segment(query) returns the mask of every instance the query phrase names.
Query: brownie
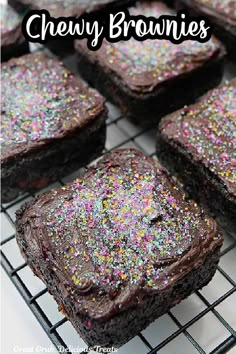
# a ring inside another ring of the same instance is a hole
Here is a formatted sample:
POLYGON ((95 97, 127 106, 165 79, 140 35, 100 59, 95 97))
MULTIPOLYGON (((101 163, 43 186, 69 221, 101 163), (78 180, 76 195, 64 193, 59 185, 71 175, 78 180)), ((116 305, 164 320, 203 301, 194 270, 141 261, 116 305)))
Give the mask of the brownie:
POLYGON ((99 155, 103 150, 105 139, 105 120, 107 113, 103 97, 92 89, 87 88, 85 84, 71 73, 58 61, 40 53, 38 54, 29 54, 2 64, 2 106, 1 129, 1 144, 2 148, 1 161, 2 173, 1 177, 2 187, 2 201, 6 202, 16 197, 18 193, 43 188, 49 183, 77 169, 99 155))
POLYGON ((159 158, 172 172, 177 174, 183 181, 186 189, 192 197, 203 203, 213 214, 225 228, 232 233, 236 233, 236 142, 235 138, 236 126, 236 78, 211 91, 202 98, 194 105, 185 108, 175 113, 164 118, 161 122, 159 127, 157 143, 157 154, 159 158))
MULTIPOLYGON (((85 13, 99 13, 101 15, 104 10, 111 9, 116 9, 121 8, 130 4, 134 2, 134 0, 70 0, 8 0, 11 5, 20 13, 25 13, 30 10, 39 10, 44 9, 48 10, 52 17, 66 17, 73 16, 77 17, 85 13)), ((46 45, 56 54, 62 57, 72 53, 74 50, 73 44, 73 40, 67 39, 54 40, 50 40, 46 45)))
POLYGON ((6 61, 13 57, 18 57, 29 52, 29 48, 28 43, 25 39, 22 33, 21 28, 21 17, 16 13, 12 7, 5 5, 1 4, 0 6, 1 12, 0 17, 1 15, 1 62, 6 61))
POLYGON ((121 6, 125 6, 135 1, 133 0, 82 0, 84 1, 78 0, 40 0, 36 2, 32 0, 9 0, 9 2, 20 12, 27 10, 36 10, 45 9, 49 11, 50 15, 54 17, 69 16, 78 16, 84 13, 90 13, 110 8, 117 8, 121 6))
MULTIPOLYGON (((204 44, 193 41, 187 41, 176 45, 167 40, 146 40, 142 42, 132 39, 115 43, 110 43, 104 40, 101 48, 97 51, 88 51, 86 40, 75 40, 75 47, 78 52, 79 69, 83 77, 92 85, 98 89, 113 102, 118 105, 125 114, 141 125, 149 125, 157 123, 162 116, 183 106, 219 83, 222 75, 224 48, 215 38, 204 44)), ((171 14, 175 13, 159 1, 138 3, 136 7, 131 7, 129 12, 133 15, 153 16, 158 17, 164 14, 171 14)))
POLYGON ((210 281, 215 272, 223 239, 215 221, 209 217, 193 202, 185 198, 183 191, 178 187, 158 161, 132 149, 120 149, 107 154, 81 178, 63 187, 38 196, 32 201, 22 207, 17 213, 17 242, 25 259, 36 275, 42 279, 67 317, 81 336, 89 346, 99 345, 103 347, 119 347, 143 330, 154 320, 197 289, 201 288, 210 281))
POLYGON ((208 17, 211 22, 214 26, 214 31, 217 37, 218 37, 225 43, 230 58, 235 61, 236 57, 236 1, 234 0, 175 0, 175 4, 177 9, 188 8, 192 14, 197 15, 203 15, 208 17))

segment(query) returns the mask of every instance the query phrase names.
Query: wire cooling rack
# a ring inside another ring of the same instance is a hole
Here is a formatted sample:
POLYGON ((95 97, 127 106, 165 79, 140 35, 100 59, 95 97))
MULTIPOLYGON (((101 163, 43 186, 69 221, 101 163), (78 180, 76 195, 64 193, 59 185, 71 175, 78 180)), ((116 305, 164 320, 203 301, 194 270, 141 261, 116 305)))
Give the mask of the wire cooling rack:
MULTIPOLYGON (((157 320, 130 342, 118 350, 118 354, 192 354, 196 353, 207 354, 215 354, 236 353, 236 274, 235 270, 236 248, 236 241, 226 232, 224 245, 222 249, 220 262, 215 276, 208 286, 197 292, 172 309, 168 313, 157 320)), ((35 277, 21 256, 15 240, 15 212, 21 204, 33 197, 33 194, 25 194, 11 203, 1 205, 2 239, 1 261, 4 269, 21 296, 35 316, 50 339, 60 353, 68 353, 73 354, 73 348, 86 348, 86 345, 75 331, 70 323, 58 310, 55 302, 41 281, 35 277)), ((135 148, 151 156, 155 156, 155 131, 151 129, 143 129, 134 125, 123 116, 116 107, 108 103, 109 115, 107 122, 107 138, 104 153, 114 149, 128 147, 135 148)), ((86 166, 72 175, 59 180, 47 188, 47 190, 64 184, 83 174, 86 166)), ((76 59, 72 55, 64 60, 66 66, 76 72, 76 59)), ((32 51, 45 49, 33 49, 32 51)), ((82 349, 81 353, 86 353, 82 349)))

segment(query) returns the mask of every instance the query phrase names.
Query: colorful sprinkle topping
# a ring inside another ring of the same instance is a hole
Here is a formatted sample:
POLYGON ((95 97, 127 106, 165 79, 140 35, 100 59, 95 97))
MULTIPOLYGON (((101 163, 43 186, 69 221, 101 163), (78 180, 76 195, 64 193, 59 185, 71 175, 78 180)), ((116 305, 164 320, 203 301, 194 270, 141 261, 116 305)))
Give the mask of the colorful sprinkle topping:
POLYGON ((96 169, 86 175, 83 180, 77 180, 71 185, 63 187, 65 193, 61 192, 54 198, 55 202, 47 207, 45 228, 53 248, 52 253, 58 257, 60 264, 64 264, 64 270, 74 285, 81 289, 89 289, 95 285, 115 294, 123 284, 146 286, 150 288, 166 286, 169 275, 166 269, 187 252, 195 238, 204 238, 205 233, 204 229, 210 221, 200 217, 200 210, 191 202, 185 201, 183 195, 161 169, 159 164, 137 152, 128 150, 123 152, 113 152, 112 161, 105 157, 96 169))
POLYGON ((212 8, 217 10, 220 13, 227 15, 231 18, 236 18, 236 1, 234 0, 197 0, 197 2, 208 7, 212 9, 212 8))
POLYGON ((80 125, 88 116, 92 116, 97 108, 99 95, 92 91, 92 94, 69 72, 57 61, 47 57, 42 54, 31 54, 10 62, 2 66, 2 110, 1 133, 1 143, 8 145, 14 143, 19 144, 51 138, 60 136, 63 132, 80 125))
POLYGON ((199 160, 203 161, 206 166, 215 174, 219 176, 223 182, 230 186, 235 190, 236 174, 236 80, 212 91, 210 95, 200 103, 187 110, 180 115, 176 123, 174 138, 182 142, 187 149, 199 160))
POLYGON ((7 5, 2 5, 1 3, 0 7, 0 11, 1 29, 1 34, 4 34, 11 31, 17 27, 15 26, 18 26, 21 20, 17 13, 9 6, 7 5))
MULTIPOLYGON (((150 91, 160 83, 166 81, 183 73, 190 71, 199 66, 210 58, 219 48, 219 43, 212 39, 205 43, 201 43, 194 41, 186 41, 181 44, 176 45, 167 40, 147 40, 140 42, 132 38, 127 41, 122 41, 115 43, 109 43, 104 40, 101 48, 92 54, 100 61, 102 66, 108 66, 114 72, 119 75, 132 90, 136 90, 146 92, 150 91)), ((130 9, 131 15, 139 15, 159 17, 160 15, 175 14, 161 2, 151 2, 147 3, 143 2, 130 9)), ((86 49, 86 42, 79 42, 85 51, 86 49)))
POLYGON ((89 11, 94 9, 96 6, 105 4, 111 2, 111 0, 59 0, 40 0, 40 6, 36 4, 37 7, 48 9, 48 11, 51 11, 51 16, 57 15, 58 6, 65 9, 66 11, 66 16, 68 11, 75 9, 75 11, 78 11, 78 16, 81 10, 90 12, 89 11))

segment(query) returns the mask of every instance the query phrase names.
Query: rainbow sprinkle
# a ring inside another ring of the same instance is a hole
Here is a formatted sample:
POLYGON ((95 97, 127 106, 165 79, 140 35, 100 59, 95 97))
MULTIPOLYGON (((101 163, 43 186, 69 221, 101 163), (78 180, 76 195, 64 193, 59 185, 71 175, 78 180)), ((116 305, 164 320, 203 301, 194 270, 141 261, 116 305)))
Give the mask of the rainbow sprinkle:
POLYGON ((28 143, 45 139, 58 137, 64 132, 82 124, 85 116, 94 115, 94 110, 97 109, 99 95, 93 90, 89 90, 57 61, 42 54, 30 54, 10 62, 6 64, 2 65, 2 104, 1 135, 0 142, 5 145, 28 143))
POLYGON ((0 7, 0 19, 1 33, 2 35, 13 30, 20 24, 21 20, 19 16, 10 6, 1 4, 0 7))
POLYGON ((201 218, 201 212, 193 202, 185 201, 183 193, 169 180, 158 163, 134 150, 118 151, 106 156, 98 165, 97 168, 90 170, 84 178, 76 180, 73 184, 64 187, 55 194, 53 204, 46 205, 44 226, 50 240, 50 247, 56 263, 57 257, 61 266, 61 271, 66 273, 72 284, 81 289, 89 289, 93 286, 100 287, 115 297, 120 288, 125 284, 132 286, 145 286, 149 288, 161 288, 169 282, 172 275, 168 267, 181 258, 191 247, 192 242, 197 237, 205 239, 205 228, 209 229, 209 219, 201 218))
MULTIPOLYGON (((236 84, 236 79, 234 81, 212 91, 201 103, 189 108, 179 116, 175 123, 175 129, 173 134, 173 139, 181 142, 194 158, 203 162, 207 168, 216 175, 218 175, 224 184, 235 191, 236 173, 236 84)), ((171 133, 174 130, 169 125, 171 133)))
MULTIPOLYGON (((218 41, 212 39, 205 43, 201 43, 194 41, 186 41, 181 44, 176 45, 167 40, 147 40, 140 42, 132 38, 127 41, 122 41, 115 43, 109 43, 104 40, 101 49, 91 54, 100 61, 102 67, 106 66, 112 71, 119 75, 129 88, 135 91, 149 92, 160 83, 168 80, 172 78, 191 71, 202 65, 205 62, 218 50, 220 45, 218 41)), ((152 2, 144 3, 138 3, 136 7, 130 8, 130 14, 134 15, 153 16, 158 18, 161 15, 176 14, 160 2, 152 2)), ((83 48, 83 50, 88 51, 86 41, 81 41, 80 44, 83 48)))

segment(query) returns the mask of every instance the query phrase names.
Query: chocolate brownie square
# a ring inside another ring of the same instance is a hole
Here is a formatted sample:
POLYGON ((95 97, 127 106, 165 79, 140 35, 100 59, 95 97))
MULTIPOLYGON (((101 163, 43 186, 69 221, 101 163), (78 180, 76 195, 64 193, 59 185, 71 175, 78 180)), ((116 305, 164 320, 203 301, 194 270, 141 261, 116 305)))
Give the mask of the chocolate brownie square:
POLYGON ((29 48, 28 43, 25 39, 22 33, 21 28, 21 17, 15 12, 13 8, 7 5, 0 4, 1 15, 0 13, 1 19, 1 61, 6 61, 13 57, 18 57, 29 52, 29 48))
MULTIPOLYGON (((44 9, 48 10, 52 17, 67 17, 72 16, 77 17, 85 13, 98 13, 101 15, 104 10, 111 9, 117 9, 130 4, 134 2, 134 0, 70 0, 9 0, 9 3, 20 13, 24 13, 30 10, 39 10, 44 9)), ((72 53, 74 51, 73 42, 74 41, 69 39, 51 40, 45 45, 56 54, 62 57, 72 53)))
POLYGON ((217 217, 224 227, 231 232, 236 233, 236 141, 235 137, 236 129, 236 79, 233 80, 211 91, 202 98, 194 105, 187 107, 164 118, 161 122, 159 127, 157 143, 157 154, 159 158, 172 172, 177 173, 184 183, 187 190, 193 198, 199 200, 217 217))
POLYGON ((106 110, 103 97, 93 90, 86 87, 84 83, 67 70, 61 63, 40 53, 41 54, 29 54, 17 59, 12 59, 6 63, 2 64, 2 106, 1 129, 1 142, 2 150, 1 159, 2 173, 1 177, 2 187, 2 201, 5 202, 17 196, 18 192, 38 189, 42 188, 59 177, 72 172, 99 155, 103 150, 105 139, 105 126, 106 110))
MULTIPOLYGON (((209 42, 202 44, 195 41, 187 41, 176 45, 167 40, 147 40, 140 42, 132 38, 127 41, 121 41, 117 43, 109 43, 104 40, 101 48, 97 51, 88 50, 86 40, 75 40, 75 47, 78 53, 78 66, 82 76, 112 101, 120 107, 122 111, 136 122, 143 125, 156 124, 162 116, 175 110, 192 101, 207 90, 219 83, 222 75, 222 65, 224 54, 224 47, 213 37, 209 42)), ((159 1, 151 2, 141 2, 129 9, 132 15, 158 16, 175 13, 159 1)))
POLYGON ((175 0, 176 8, 181 9, 185 8, 189 9, 192 14, 199 15, 203 15, 208 17, 214 26, 214 31, 216 36, 220 38, 225 44, 227 48, 230 59, 231 57, 234 61, 236 58, 236 0, 175 0))
POLYGON ((17 211, 17 242, 25 259, 36 275, 42 279, 67 317, 81 336, 89 346, 119 347, 143 330, 153 321, 193 292, 207 284, 214 275, 219 258, 219 252, 223 239, 215 221, 206 215, 193 201, 186 199, 184 193, 174 182, 159 162, 135 150, 126 149, 114 151, 106 155, 80 179, 70 184, 37 197, 17 211))

